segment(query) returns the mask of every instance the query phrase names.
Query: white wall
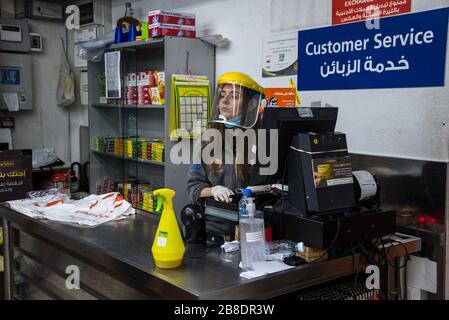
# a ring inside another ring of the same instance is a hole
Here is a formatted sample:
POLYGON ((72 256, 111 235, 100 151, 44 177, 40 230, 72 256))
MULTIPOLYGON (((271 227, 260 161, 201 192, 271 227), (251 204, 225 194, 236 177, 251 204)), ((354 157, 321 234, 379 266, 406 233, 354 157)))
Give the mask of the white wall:
POLYGON ((32 111, 22 111, 9 114, 15 118, 16 124, 12 134, 13 140, 14 148, 19 149, 25 148, 34 149, 54 147, 59 157, 64 161, 68 161, 69 149, 68 151, 67 110, 57 107, 56 102, 56 91, 58 80, 58 73, 61 54, 61 44, 60 37, 65 38, 65 29, 63 23, 47 21, 30 20, 30 31, 41 34, 43 37, 44 53, 30 53, 32 57, 33 87, 33 93, 34 103, 32 111))
MULTIPOLYGON (((337 130, 347 133, 349 146, 352 152, 405 158, 424 159, 438 161, 449 161, 449 82, 449 60, 446 64, 446 88, 358 90, 300 92, 304 106, 314 101, 321 100, 340 108, 340 112, 337 130)), ((217 48, 216 65, 217 76, 227 71, 233 70, 245 72, 255 78, 262 85, 268 87, 289 86, 289 78, 261 79, 262 42, 264 37, 275 32, 294 32, 301 29, 331 25, 331 0, 231 0, 199 1, 192 5, 186 5, 186 1, 170 1, 140 0, 133 3, 138 18, 145 19, 148 10, 163 9, 175 9, 179 11, 196 13, 198 36, 209 34, 222 34, 232 40, 227 48, 217 48)), ((449 0, 412 0, 412 11, 416 12, 449 6, 449 0)), ((123 1, 113 0, 113 21, 123 15, 123 1)))
MULTIPOLYGON (((44 51, 40 53, 30 53, 32 57, 34 105, 32 111, 22 111, 9 114, 15 118, 16 126, 12 133, 14 149, 36 149, 53 147, 59 157, 67 164, 80 161, 80 151, 79 130, 80 126, 88 126, 88 106, 80 106, 79 87, 80 69, 74 68, 73 31, 66 30, 64 22, 30 19, 30 32, 42 34, 44 51), (57 107, 56 96, 62 47, 60 38, 67 39, 67 53, 75 78, 75 86, 76 102, 67 108, 57 107), (69 124, 69 113, 70 115, 70 127, 69 124)), ((110 20, 110 0, 102 0, 107 8, 105 12, 107 28, 106 32, 111 29, 110 20)), ((16 0, 16 14, 24 12, 23 0, 16 0)), ((98 29, 99 36, 105 32, 100 25, 98 29)))
MULTIPOLYGON (((67 30, 68 56, 70 65, 72 66, 76 84, 75 91, 76 89, 76 100, 74 104, 70 106, 70 118, 71 140, 71 152, 72 162, 79 162, 83 160, 80 157, 80 126, 89 126, 88 107, 87 105, 81 105, 80 96, 80 82, 81 72, 87 70, 87 68, 75 68, 74 38, 74 30, 67 30)), ((104 15, 104 21, 101 21, 101 25, 96 25, 97 31, 97 36, 100 37, 107 33, 112 29, 111 24, 111 0, 102 0, 104 15)), ((75 4, 79 1, 70 2, 75 4)), ((91 25, 86 27, 92 27, 91 25)))

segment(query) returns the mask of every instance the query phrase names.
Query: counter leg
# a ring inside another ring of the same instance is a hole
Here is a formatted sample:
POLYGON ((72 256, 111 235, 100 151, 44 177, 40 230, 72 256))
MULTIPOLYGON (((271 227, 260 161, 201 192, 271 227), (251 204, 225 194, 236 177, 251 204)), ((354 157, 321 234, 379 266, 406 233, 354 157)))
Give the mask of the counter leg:
POLYGON ((398 298, 397 278, 396 271, 397 268, 395 267, 397 262, 396 259, 390 259, 388 264, 387 262, 387 289, 386 296, 388 300, 397 300, 398 298))
MULTIPOLYGON (((399 270, 399 288, 400 296, 402 300, 407 300, 407 292, 406 273, 406 268, 404 267, 400 269, 399 270)), ((399 260, 399 266, 403 266, 406 265, 407 261, 407 258, 405 257, 401 257, 397 259, 399 260)))
POLYGON ((4 241, 3 246, 4 250, 4 278, 5 300, 12 300, 12 280, 11 259, 10 236, 10 232, 9 221, 3 218, 3 230, 4 236, 3 234, 4 241))

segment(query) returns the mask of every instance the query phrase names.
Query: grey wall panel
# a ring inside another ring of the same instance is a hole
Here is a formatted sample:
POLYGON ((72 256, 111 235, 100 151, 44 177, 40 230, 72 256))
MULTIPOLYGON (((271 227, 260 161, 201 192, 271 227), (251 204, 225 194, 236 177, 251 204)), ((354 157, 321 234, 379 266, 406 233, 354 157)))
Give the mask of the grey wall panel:
MULTIPOLYGON (((189 39, 166 37, 165 61, 166 85, 166 127, 169 128, 169 113, 170 99, 169 94, 171 91, 171 75, 174 74, 186 73, 186 65, 192 75, 203 75, 207 76, 211 84, 211 89, 213 89, 215 82, 215 50, 213 46, 205 42, 198 39, 189 39)), ((166 133, 167 146, 166 155, 166 178, 165 183, 166 187, 176 190, 177 194, 174 200, 174 207, 175 211, 178 215, 183 207, 189 203, 186 187, 187 174, 190 166, 186 164, 176 165, 170 162, 170 151, 175 143, 168 140, 168 130, 166 133)))

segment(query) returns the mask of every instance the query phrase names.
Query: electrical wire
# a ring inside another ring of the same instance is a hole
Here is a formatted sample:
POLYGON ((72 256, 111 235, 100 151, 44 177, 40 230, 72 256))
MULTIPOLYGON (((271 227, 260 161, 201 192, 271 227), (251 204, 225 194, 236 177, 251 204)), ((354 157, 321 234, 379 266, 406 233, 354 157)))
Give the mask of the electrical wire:
POLYGON ((283 220, 285 213, 285 193, 284 188, 285 178, 287 163, 288 156, 287 155, 284 161, 284 165, 281 183, 282 183, 282 209, 280 223, 281 235, 284 235, 284 229, 283 220))
POLYGON ((358 279, 359 270, 358 272, 358 262, 356 258, 355 252, 353 248, 352 244, 350 245, 351 247, 352 259, 353 265, 352 263, 353 269, 354 274, 355 272, 354 289, 358 288, 357 287, 358 279))
POLYGON ((339 235, 340 234, 341 222, 339 218, 337 218, 337 230, 333 240, 329 246, 323 253, 321 256, 316 259, 315 259, 310 263, 319 262, 327 253, 328 255, 329 250, 334 246, 339 235))
MULTIPOLYGON (((395 243, 399 243, 401 245, 405 252, 406 258, 406 260, 403 265, 399 266, 398 268, 400 269, 405 268, 406 264, 407 265, 409 259, 409 254, 407 249, 405 246, 405 245, 398 241, 392 239, 388 239, 391 244, 395 243)), ((380 239, 384 254, 384 258, 388 265, 392 267, 392 268, 396 268, 397 266, 391 263, 388 259, 388 253, 391 248, 387 251, 384 244, 383 239, 380 239)))

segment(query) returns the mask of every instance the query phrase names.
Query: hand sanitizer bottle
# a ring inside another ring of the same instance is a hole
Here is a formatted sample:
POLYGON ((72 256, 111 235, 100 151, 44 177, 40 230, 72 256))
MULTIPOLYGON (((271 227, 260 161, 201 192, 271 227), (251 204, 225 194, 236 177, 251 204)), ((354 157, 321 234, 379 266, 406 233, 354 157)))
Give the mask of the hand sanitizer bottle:
POLYGON ((264 225, 264 220, 261 212, 257 212, 253 198, 247 198, 246 212, 248 216, 240 219, 239 224, 242 267, 246 270, 254 270, 253 262, 266 261, 264 225))

